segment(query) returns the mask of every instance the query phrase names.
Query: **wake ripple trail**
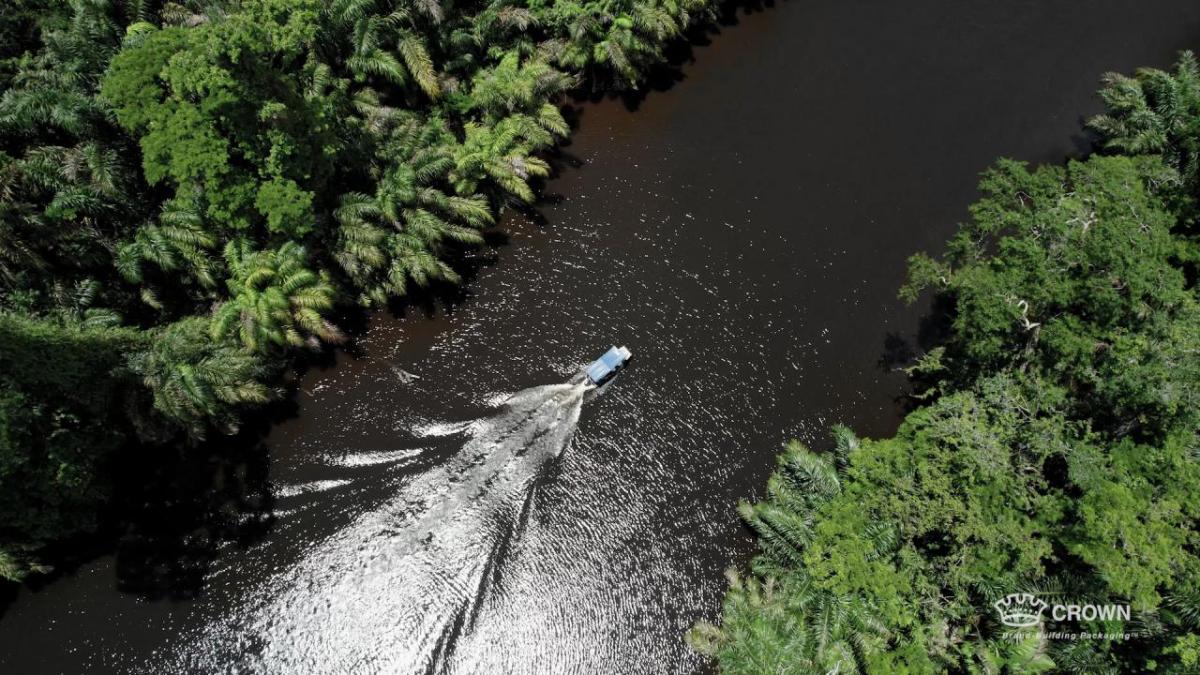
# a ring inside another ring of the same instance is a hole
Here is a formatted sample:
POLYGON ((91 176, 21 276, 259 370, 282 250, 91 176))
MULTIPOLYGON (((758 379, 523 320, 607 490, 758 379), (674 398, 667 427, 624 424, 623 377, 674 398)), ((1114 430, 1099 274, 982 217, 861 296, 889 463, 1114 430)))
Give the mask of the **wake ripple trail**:
POLYGON ((166 663, 147 663, 147 671, 229 672, 231 662, 252 673, 446 672, 460 637, 472 628, 487 598, 501 584, 503 563, 533 517, 537 481, 544 468, 567 448, 575 431, 589 385, 578 379, 569 383, 535 387, 514 394, 492 415, 467 426, 468 440, 454 457, 407 482, 393 499, 377 510, 361 515, 346 528, 317 545, 296 564, 252 591, 246 606, 193 635, 166 663))

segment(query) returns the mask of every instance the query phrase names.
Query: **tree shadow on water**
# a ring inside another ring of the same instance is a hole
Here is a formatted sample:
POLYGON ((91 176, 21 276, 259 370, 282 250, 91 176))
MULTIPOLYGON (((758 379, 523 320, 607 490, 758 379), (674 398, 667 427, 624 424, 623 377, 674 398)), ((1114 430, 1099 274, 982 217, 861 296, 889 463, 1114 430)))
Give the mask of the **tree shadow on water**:
POLYGON ((890 372, 911 366, 924 354, 945 342, 951 336, 954 305, 950 299, 940 295, 935 295, 928 300, 927 310, 919 317, 916 335, 907 335, 896 332, 889 332, 884 339, 883 351, 877 363, 879 369, 890 372))
MULTIPOLYGON (((890 373, 900 371, 915 365, 922 356, 938 346, 944 344, 951 334, 954 309, 952 300, 936 294, 929 301, 928 309, 919 319, 916 335, 907 335, 896 332, 888 332, 884 337, 882 353, 876 364, 881 371, 890 373)), ((911 394, 926 391, 935 382, 920 374, 913 374, 908 377, 908 387, 895 399, 905 413, 921 403, 911 394)))
MULTIPOLYGON (((273 501, 269 481, 270 453, 266 438, 271 426, 296 415, 297 404, 293 396, 247 416, 244 429, 232 438, 213 433, 209 440, 195 447, 181 443, 153 444, 130 448, 113 462, 112 498, 95 533, 65 540, 49 548, 47 557, 55 563, 56 571, 30 579, 28 586, 36 590, 77 571, 83 563, 113 554, 117 589, 152 600, 188 600, 200 595, 215 561, 227 547, 246 549, 262 539, 273 525, 273 501)), ((682 67, 696 61, 696 49, 710 45, 714 36, 738 24, 740 16, 773 8, 774 0, 735 0, 721 4, 717 20, 694 27, 664 49, 665 63, 651 70, 638 90, 617 92, 608 87, 574 94, 575 102, 619 99, 628 110, 636 110, 651 92, 664 92, 686 78, 682 67)), ((449 314, 472 295, 473 281, 483 270, 497 263, 498 251, 510 243, 502 226, 485 232, 485 245, 476 249, 462 247, 451 252, 449 263, 462 280, 460 284, 434 283, 390 304, 388 310, 397 317, 411 313, 428 318, 449 314)), ((333 367, 341 354, 357 360, 365 355, 353 338, 345 345, 302 356, 290 372, 294 381, 308 369, 333 367)), ((562 200, 561 196, 541 191, 536 205, 516 208, 517 216, 538 227, 547 223, 539 208, 562 200)), ((335 321, 351 336, 364 335, 371 313, 352 308, 335 321)), ((584 165, 584 160, 569 153, 570 139, 549 153, 554 174, 584 165)), ((21 587, 17 584, 0 584, 0 617, 6 612, 21 587)), ((584 110, 568 104, 565 112, 571 127, 577 127, 584 110)))
POLYGON ((110 518, 115 525, 115 565, 117 589, 152 600, 187 600, 199 595, 214 561, 225 547, 248 548, 263 537, 274 523, 272 496, 268 480, 270 454, 263 439, 272 425, 295 415, 295 400, 289 399, 269 407, 264 413, 248 418, 247 426, 234 436, 216 436, 196 447, 146 447, 135 450, 115 468, 116 482, 110 518))
POLYGON ((607 99, 617 99, 630 111, 636 111, 651 93, 666 91, 685 80, 684 66, 695 63, 697 48, 708 47, 723 30, 737 26, 741 16, 767 11, 775 7, 777 0, 726 0, 715 9, 716 16, 714 21, 703 21, 686 29, 681 37, 668 43, 663 50, 663 62, 650 68, 636 89, 616 88, 604 79, 597 79, 598 84, 589 90, 581 89, 573 92, 572 97, 576 102, 589 102, 594 103, 607 99))
MULTIPOLYGON (((152 600, 189 600, 201 593, 214 562, 226 548, 246 549, 262 539, 274 525, 273 500, 269 482, 270 448, 267 437, 274 425, 297 416, 298 404, 294 389, 309 371, 335 368, 340 358, 360 359, 368 356, 360 340, 368 329, 373 311, 352 306, 340 312, 334 320, 351 339, 336 347, 298 354, 286 372, 285 383, 294 393, 245 417, 243 428, 234 437, 213 433, 209 439, 195 447, 180 443, 131 449, 111 471, 116 479, 103 540, 114 542, 117 589, 152 600)), ((487 231, 483 247, 457 247, 447 252, 447 262, 461 279, 459 284, 437 282, 417 289, 393 302, 386 309, 398 316, 412 313, 423 319, 450 313, 470 296, 473 282, 482 270, 496 263, 497 251, 508 243, 508 236, 498 228, 487 231)))
POLYGON ((918 353, 910 337, 894 331, 890 331, 884 336, 883 352, 877 363, 877 367, 884 372, 895 372, 912 365, 918 357, 918 353))
MULTIPOLYGON (((218 557, 228 548, 245 549, 260 541, 273 526, 273 501, 269 482, 270 450, 265 438, 273 425, 296 414, 297 404, 293 396, 247 416, 243 431, 229 438, 215 433, 198 447, 177 443, 131 447, 113 462, 113 495, 97 532, 62 542, 50 552, 57 571, 31 579, 28 585, 36 590, 76 571, 83 563, 105 555, 114 555, 117 589, 151 600, 179 601, 198 597, 218 557)), ((738 24, 741 15, 771 9, 775 1, 737 0, 721 4, 717 20, 694 27, 664 49, 665 63, 650 70, 638 90, 622 91, 602 87, 573 95, 576 102, 618 99, 630 110, 636 110, 651 92, 664 92, 685 79, 684 66, 696 61, 696 50, 711 44, 713 37, 738 24)), ((391 314, 430 318, 450 314, 471 296, 475 278, 485 269, 497 263, 498 252, 510 242, 503 226, 485 232, 485 246, 473 249, 464 246, 451 252, 448 262, 462 280, 459 284, 434 283, 388 305, 391 314)), ((293 382, 311 368, 333 367, 339 357, 363 358, 363 351, 353 338, 345 345, 303 356, 290 371, 293 382)), ((563 197, 540 190, 538 204, 515 208, 515 215, 536 227, 547 225, 540 208, 560 201, 563 197)), ((369 311, 350 309, 336 319, 351 337, 364 335, 370 319, 369 311)), ((554 173, 582 166, 584 161, 569 152, 570 139, 549 153, 554 173)), ((17 595, 18 584, 0 585, 0 616, 17 595)), ((584 112, 567 101, 566 114, 571 127, 577 126, 584 112)))

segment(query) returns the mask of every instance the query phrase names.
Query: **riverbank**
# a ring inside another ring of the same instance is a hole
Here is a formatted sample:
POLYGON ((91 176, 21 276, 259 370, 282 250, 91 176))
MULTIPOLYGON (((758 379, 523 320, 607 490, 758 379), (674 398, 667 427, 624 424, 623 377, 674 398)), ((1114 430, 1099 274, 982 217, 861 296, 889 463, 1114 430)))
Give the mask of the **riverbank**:
MULTIPOLYGON (((975 174, 1001 153, 1043 161, 1072 152, 1077 116, 1099 111, 1093 86, 1098 63, 1126 69, 1145 63, 1167 63, 1196 25, 1190 4, 1168 21, 1159 16, 1127 17, 1119 2, 1082 21, 1071 4, 1039 3, 1035 14, 932 2, 909 8, 789 3, 746 17, 697 53, 678 87, 646 97, 633 113, 620 101, 581 104, 577 128, 537 221, 514 216, 502 226, 511 236, 455 303, 409 308, 405 317, 374 314, 355 351, 310 369, 299 382, 295 414, 272 429, 265 442, 276 522, 261 540, 219 546, 197 599, 159 602, 118 588, 118 574, 139 564, 133 548, 85 562, 78 570, 37 591, 25 587, 0 621, 0 643, 32 646, 0 663, 19 670, 135 670, 167 651, 239 648, 207 631, 239 621, 246 599, 359 518, 376 512, 395 490, 456 453, 456 441, 408 434, 433 424, 478 419, 494 396, 557 381, 613 341, 628 342, 640 357, 606 395, 584 409, 574 444, 539 482, 530 528, 497 568, 502 589, 458 640, 458 668, 479 662, 518 673, 524 668, 614 670, 628 673, 702 670, 679 637, 696 619, 714 617, 724 586, 723 568, 747 558, 753 546, 737 520, 736 501, 759 493, 780 441, 792 435, 819 443, 829 422, 839 419, 876 438, 894 433, 903 377, 878 364, 892 333, 915 343, 922 308, 907 309, 894 297, 911 250, 940 246, 975 196, 975 174), (388 464, 380 454, 429 447, 429 455, 417 465, 388 464), (1026 103, 1012 123, 996 105, 1002 94, 1026 103), (1058 58, 1063 70, 1029 78, 1041 59, 1058 58), (416 386, 399 381, 392 365, 422 377, 416 386), (978 120, 993 133, 970 133, 965 119, 978 120), (1142 41, 1122 39, 1132 20, 1142 41), (957 129, 956 143, 940 140, 943 129, 957 129), (796 118, 814 120, 812 129, 795 130, 796 118), (1018 35, 1032 46, 1012 52, 1018 35), (889 124, 912 130, 900 139, 889 124)), ((361 613, 387 620, 386 597, 361 613)))
POLYGON ((424 5, 416 10, 388 1, 280 4, 271 0, 245 0, 203 7, 105 2, 81 5, 35 0, 4 17, 0 31, 14 38, 0 62, 5 92, 0 104, 0 144, 7 180, 2 208, 12 214, 0 282, 0 328, 3 332, 0 413, 7 431, 0 444, 6 490, 0 516, 0 577, 16 580, 51 569, 41 555, 61 538, 94 530, 113 488, 112 469, 141 444, 172 448, 195 444, 215 434, 235 434, 251 411, 283 395, 280 376, 299 352, 343 343, 347 333, 332 320, 348 304, 375 308, 428 285, 462 281, 446 257, 460 247, 484 243, 482 233, 508 205, 531 205, 551 168, 542 155, 571 131, 557 104, 568 91, 631 91, 667 58, 663 49, 716 17, 715 5, 702 0, 662 7, 632 2, 528 8, 424 5), (56 366, 39 363, 53 353, 56 366))
POLYGON ((891 438, 865 439, 841 425, 832 427, 833 448, 789 442, 763 500, 738 509, 758 538, 759 551, 746 574, 732 573, 720 627, 703 622, 688 633, 689 644, 716 659, 723 673, 800 672, 1192 672, 1200 662, 1200 597, 1196 589, 1200 474, 1200 360, 1200 306, 1196 204, 1200 191, 1200 64, 1189 50, 1170 71, 1141 68, 1134 76, 1109 74, 1100 93, 1108 109, 1087 123, 1098 138, 1097 155, 1039 167, 1002 159, 982 175, 980 199, 941 255, 914 254, 901 296, 914 303, 928 290, 944 313, 945 332, 906 368, 915 383, 914 407, 891 438))

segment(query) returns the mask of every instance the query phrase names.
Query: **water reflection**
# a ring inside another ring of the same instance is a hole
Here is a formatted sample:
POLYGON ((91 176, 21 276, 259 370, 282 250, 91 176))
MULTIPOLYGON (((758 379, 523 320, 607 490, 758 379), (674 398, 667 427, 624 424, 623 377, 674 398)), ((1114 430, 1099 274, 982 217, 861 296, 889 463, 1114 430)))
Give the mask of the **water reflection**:
POLYGON ((410 307, 407 317, 374 316, 353 357, 301 379, 296 414, 268 437, 273 504, 266 503, 264 471, 251 466, 243 478, 248 501, 197 494, 199 518, 176 510, 178 536, 210 523, 220 532, 238 510, 274 510, 276 522, 256 545, 196 539, 197 572, 172 573, 170 548, 117 557, 148 588, 203 589, 193 602, 153 601, 117 589, 112 558, 94 559, 36 592, 24 590, 0 621, 0 672, 257 671, 387 671, 426 667, 450 673, 694 673, 705 666, 683 643, 682 634, 696 619, 714 619, 725 583, 722 571, 750 552, 735 503, 760 492, 781 441, 790 436, 822 443, 828 423, 845 422, 867 437, 891 433, 903 377, 893 371, 916 352, 919 309, 906 309, 895 299, 909 254, 940 247, 975 196, 976 175, 998 155, 1059 162, 1082 115, 1095 112, 1098 73, 1167 63, 1200 32, 1200 3, 1172 0, 1140 13, 1121 0, 1005 2, 811 0, 745 17, 702 50, 680 86, 646 97, 632 114, 620 101, 580 105, 579 128, 565 154, 539 219, 502 226, 513 238, 449 306, 410 307), (630 346, 639 359, 605 396, 585 404, 570 449, 541 461, 515 453, 490 482, 450 481, 455 468, 488 476, 487 464, 456 463, 500 394, 562 381, 613 342, 630 346), (442 497, 460 505, 442 514, 451 523, 406 555, 398 552, 442 497))
MULTIPOLYGON (((252 672, 346 673, 363 671, 401 673, 440 672, 453 660, 460 635, 471 630, 492 593, 502 592, 504 561, 519 542, 536 509, 538 481, 548 464, 565 451, 575 430, 589 385, 577 376, 571 383, 530 388, 505 399, 494 414, 468 423, 424 428, 422 436, 467 437, 460 451, 426 471, 406 477, 395 496, 378 509, 366 513, 303 556, 298 563, 257 588, 225 622, 217 622, 187 639, 184 649, 146 667, 146 672, 218 672, 236 663, 252 672)), ((418 458, 422 449, 404 450, 339 457, 342 466, 401 464, 418 458)), ((280 499, 343 487, 348 480, 326 480, 287 486, 277 492, 280 499)))

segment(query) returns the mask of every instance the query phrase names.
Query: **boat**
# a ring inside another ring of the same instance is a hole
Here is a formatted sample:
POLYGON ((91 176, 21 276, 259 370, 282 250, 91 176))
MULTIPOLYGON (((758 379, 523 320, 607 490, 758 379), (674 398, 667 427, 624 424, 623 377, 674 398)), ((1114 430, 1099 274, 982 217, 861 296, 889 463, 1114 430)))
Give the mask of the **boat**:
POLYGON ((597 386, 602 385, 612 379, 626 364, 631 357, 630 349, 613 346, 599 358, 589 365, 585 370, 586 376, 591 383, 597 386))

